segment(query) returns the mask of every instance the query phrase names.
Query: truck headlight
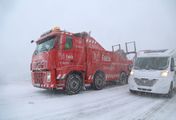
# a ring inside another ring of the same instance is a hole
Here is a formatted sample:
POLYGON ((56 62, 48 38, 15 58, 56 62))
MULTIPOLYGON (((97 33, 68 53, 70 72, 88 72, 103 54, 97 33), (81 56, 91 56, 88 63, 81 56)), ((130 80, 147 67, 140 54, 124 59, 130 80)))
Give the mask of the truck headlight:
POLYGON ((167 71, 162 71, 161 74, 162 77, 167 77, 169 72, 167 71))
POLYGON ((131 69, 130 75, 134 75, 134 71, 132 70, 131 69))
POLYGON ((51 80, 51 72, 47 72, 47 82, 50 82, 51 80))

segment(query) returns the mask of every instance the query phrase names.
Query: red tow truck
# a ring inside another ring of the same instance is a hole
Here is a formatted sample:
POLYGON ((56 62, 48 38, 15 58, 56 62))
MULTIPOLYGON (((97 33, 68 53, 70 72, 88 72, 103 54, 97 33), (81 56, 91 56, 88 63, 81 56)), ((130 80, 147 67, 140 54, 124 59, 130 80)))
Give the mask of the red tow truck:
MULTIPOLYGON (((88 33, 84 32, 80 33, 72 33, 60 30, 58 27, 56 27, 39 36, 41 37, 36 41, 37 45, 32 57, 31 69, 32 81, 33 86, 46 89, 60 89, 65 90, 67 94, 77 94, 80 90, 86 86, 91 86, 95 89, 98 90, 102 89, 107 81, 118 81, 123 84, 127 83, 128 76, 130 72, 130 68, 132 61, 127 59, 126 54, 133 53, 136 51, 128 52, 127 48, 128 44, 126 42, 126 47, 127 51, 126 53, 121 49, 120 44, 112 47, 113 51, 107 51, 92 37, 88 33), (118 51, 114 49, 118 47, 118 51)), ((134 44, 135 47, 135 41, 134 44)))

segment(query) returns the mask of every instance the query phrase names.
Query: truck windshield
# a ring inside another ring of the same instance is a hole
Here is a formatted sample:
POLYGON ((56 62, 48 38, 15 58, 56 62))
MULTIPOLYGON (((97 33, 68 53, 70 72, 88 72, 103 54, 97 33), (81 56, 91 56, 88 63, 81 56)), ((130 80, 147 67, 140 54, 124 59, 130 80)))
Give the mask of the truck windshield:
POLYGON ((170 58, 166 57, 138 57, 140 58, 136 58, 134 65, 134 69, 145 69, 150 70, 148 69, 157 70, 165 70, 168 66, 168 61, 169 63, 168 59, 170 58))
POLYGON ((42 52, 47 51, 48 51, 54 47, 54 43, 55 37, 51 37, 47 38, 38 43, 37 42, 37 46, 36 49, 34 53, 35 55, 42 52))

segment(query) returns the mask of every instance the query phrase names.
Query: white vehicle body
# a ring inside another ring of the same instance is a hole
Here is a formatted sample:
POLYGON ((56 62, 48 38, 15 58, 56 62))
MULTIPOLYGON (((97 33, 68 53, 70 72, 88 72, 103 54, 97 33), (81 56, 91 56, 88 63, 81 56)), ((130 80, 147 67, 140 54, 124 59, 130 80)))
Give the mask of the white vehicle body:
POLYGON ((147 92, 152 93, 165 94, 169 94, 170 90, 176 87, 176 50, 154 50, 156 51, 148 50, 144 50, 146 51, 142 51, 138 52, 134 60, 134 64, 128 80, 129 80, 129 89, 131 92, 134 91, 147 92))

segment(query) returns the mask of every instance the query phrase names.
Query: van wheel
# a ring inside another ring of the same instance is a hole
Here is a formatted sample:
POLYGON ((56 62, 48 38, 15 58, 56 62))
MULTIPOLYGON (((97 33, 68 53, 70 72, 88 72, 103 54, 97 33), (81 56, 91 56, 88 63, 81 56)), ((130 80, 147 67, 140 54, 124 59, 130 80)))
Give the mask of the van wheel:
POLYGON ((136 94, 137 91, 133 90, 130 89, 129 91, 131 92, 129 93, 136 94))
POLYGON ((126 73, 124 72, 123 71, 120 75, 120 77, 119 81, 121 85, 127 84, 128 82, 128 78, 126 73))
POLYGON ((168 98, 172 98, 173 96, 173 84, 171 83, 169 91, 167 95, 168 98))
POLYGON ((93 85, 92 85, 95 90, 101 90, 104 86, 105 79, 102 73, 96 73, 94 78, 93 85))
POLYGON ((79 93, 82 87, 82 80, 80 76, 76 74, 72 74, 67 77, 66 86, 66 90, 65 88, 66 94, 71 95, 79 93))

